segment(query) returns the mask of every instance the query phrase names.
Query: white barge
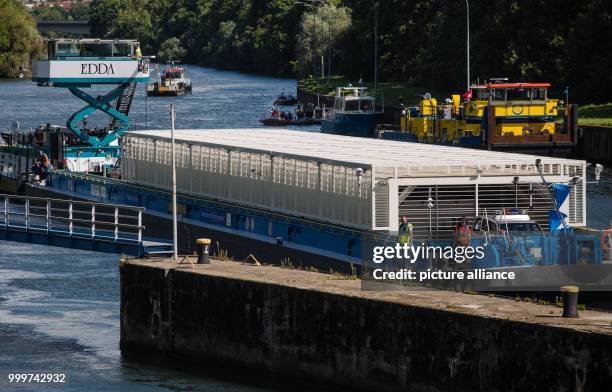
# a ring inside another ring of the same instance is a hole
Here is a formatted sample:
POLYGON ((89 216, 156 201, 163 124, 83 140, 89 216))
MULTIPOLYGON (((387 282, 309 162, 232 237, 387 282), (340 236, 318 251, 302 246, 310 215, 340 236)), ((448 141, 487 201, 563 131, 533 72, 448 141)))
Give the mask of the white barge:
MULTIPOLYGON (((539 160, 547 183, 571 183, 571 194, 560 207, 572 226, 584 226, 586 213, 585 196, 585 161, 412 143, 354 138, 318 133, 278 129, 193 129, 175 131, 178 192, 191 195, 200 195, 273 211, 291 216, 307 218, 362 230, 397 232, 400 217, 406 215, 415 227, 417 235, 422 237, 434 233, 437 237, 448 235, 461 217, 473 217, 507 207, 529 210, 531 216, 543 226, 547 227, 548 211, 555 207, 534 163, 539 160)), ((123 139, 122 178, 129 183, 169 189, 171 176, 169 130, 127 132, 123 139)))

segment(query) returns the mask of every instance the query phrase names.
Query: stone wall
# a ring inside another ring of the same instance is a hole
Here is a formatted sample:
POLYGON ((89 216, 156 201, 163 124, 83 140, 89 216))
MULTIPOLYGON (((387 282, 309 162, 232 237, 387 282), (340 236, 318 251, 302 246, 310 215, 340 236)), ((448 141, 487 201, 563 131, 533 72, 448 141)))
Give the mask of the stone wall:
POLYGON ((176 358, 201 358, 273 371, 359 389, 382 391, 608 391, 612 377, 612 336, 569 328, 477 316, 449 310, 434 309, 386 301, 249 280, 247 276, 233 278, 190 272, 190 267, 179 270, 123 262, 121 266, 121 347, 124 352, 153 351, 176 358))

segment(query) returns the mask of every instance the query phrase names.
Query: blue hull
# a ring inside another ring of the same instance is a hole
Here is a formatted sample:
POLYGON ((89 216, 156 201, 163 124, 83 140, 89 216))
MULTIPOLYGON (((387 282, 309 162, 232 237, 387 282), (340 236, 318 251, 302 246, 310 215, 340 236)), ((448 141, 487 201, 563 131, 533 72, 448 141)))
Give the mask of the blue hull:
POLYGON ((383 118, 382 113, 335 113, 332 120, 323 119, 321 123, 321 128, 322 132, 327 133, 351 136, 368 137, 372 137, 377 124, 381 123, 383 118))
MULTIPOLYGON (((388 240, 387 236, 367 230, 361 230, 269 211, 208 198, 203 196, 179 195, 180 221, 226 233, 247 240, 255 240, 269 244, 275 249, 291 248, 338 261, 358 265, 371 262, 372 248, 388 240), (278 241, 282 243, 282 248, 277 245, 278 241)), ((476 263, 474 267, 483 268, 546 264, 575 264, 579 260, 593 264, 600 263, 603 258, 598 236, 590 234, 573 234, 568 238, 551 233, 544 236, 540 234, 521 236, 509 249, 506 237, 494 238, 472 238, 473 247, 488 241, 484 258, 476 263), (534 247, 542 249, 546 258, 537 261, 528 250, 534 247), (579 251, 586 246, 593 251, 588 255, 584 255, 579 251)), ((171 216, 171 195, 169 191, 93 176, 54 172, 50 176, 46 189, 68 196, 101 202, 146 207, 145 214, 168 218, 171 216)), ((452 240, 427 240, 427 244, 443 246, 452 245, 452 240)))

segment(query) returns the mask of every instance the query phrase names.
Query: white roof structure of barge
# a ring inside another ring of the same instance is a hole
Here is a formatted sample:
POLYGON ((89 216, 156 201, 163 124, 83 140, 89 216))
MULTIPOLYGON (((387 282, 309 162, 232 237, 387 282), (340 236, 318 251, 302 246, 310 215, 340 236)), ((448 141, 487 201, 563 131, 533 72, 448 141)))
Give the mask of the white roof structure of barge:
MULTIPOLYGON (((334 135, 317 132, 299 131, 287 129, 245 128, 241 129, 185 129, 175 130, 175 140, 182 142, 198 143, 267 154, 290 156, 303 159, 382 167, 433 166, 449 167, 487 165, 533 165, 536 159, 541 159, 542 164, 558 164, 583 165, 584 161, 560 158, 447 146, 334 135)), ((129 131, 126 135, 166 139, 170 139, 170 130, 129 131)))

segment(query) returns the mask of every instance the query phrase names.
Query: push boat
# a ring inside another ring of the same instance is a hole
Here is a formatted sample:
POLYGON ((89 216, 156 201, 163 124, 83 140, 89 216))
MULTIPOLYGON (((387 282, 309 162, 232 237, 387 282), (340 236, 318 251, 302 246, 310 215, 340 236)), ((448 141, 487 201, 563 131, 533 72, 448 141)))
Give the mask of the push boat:
POLYGON ((328 133, 351 136, 372 137, 377 124, 381 123, 383 116, 383 112, 376 109, 375 98, 366 94, 366 87, 357 87, 349 86, 347 87, 337 87, 334 99, 334 107, 326 112, 321 124, 321 132, 328 133))
MULTIPOLYGON (((453 229, 463 216, 477 217, 502 205, 514 204, 516 208, 528 210, 532 220, 542 227, 547 240, 539 252, 513 233, 489 233, 472 239, 473 245, 484 244, 487 256, 482 265, 503 268, 588 264, 603 265, 610 255, 599 234, 580 233, 579 228, 586 225, 586 165, 585 161, 412 143, 408 149, 406 143, 281 129, 195 129, 175 131, 180 250, 191 252, 198 237, 213 238, 216 252, 227 250, 234 258, 244 258, 251 254, 264 261, 347 271, 358 269, 364 271, 371 267, 373 247, 396 241, 400 216, 408 216, 414 227, 414 241, 440 246, 452 240, 453 229), (563 220, 563 230, 551 219, 551 211, 563 220), (565 226, 576 228, 568 233, 565 226)), ((86 135, 73 121, 82 111, 70 117, 65 131, 90 146, 63 146, 64 138, 43 137, 36 146, 13 138, 11 146, 0 147, 0 190, 52 198, 68 198, 145 207, 143 222, 150 236, 167 238, 172 226, 171 158, 170 130, 129 131, 127 114, 120 116, 110 104, 121 96, 122 85, 148 79, 143 60, 121 59, 114 76, 81 77, 81 67, 92 62, 88 56, 68 59, 53 58, 35 66, 35 81, 41 85, 63 87, 90 103, 88 113, 103 106, 111 116, 126 120, 103 136, 86 135), (119 157, 117 178, 77 171, 65 165, 61 155, 70 152, 115 149, 105 144, 110 135, 121 140, 117 148, 119 157), (30 180, 29 169, 36 151, 49 152, 53 164, 44 183, 30 180), (97 99, 79 89, 84 85, 121 83, 119 89, 97 99)), ((98 59, 95 63, 116 67, 112 58, 98 59)))
POLYGON ((147 83, 147 96, 179 96, 192 93, 192 87, 191 80, 186 75, 186 69, 187 68, 173 65, 165 68, 160 72, 161 76, 156 81, 147 83))
POLYGON ((399 128, 382 125, 377 126, 376 137, 383 139, 469 147, 542 153, 557 155, 567 154, 573 149, 577 141, 577 106, 567 104, 555 98, 550 98, 548 92, 550 83, 509 83, 504 79, 492 79, 488 83, 472 85, 468 92, 462 96, 456 94, 443 102, 439 102, 429 94, 424 95, 418 106, 406 107, 401 112, 399 128))

